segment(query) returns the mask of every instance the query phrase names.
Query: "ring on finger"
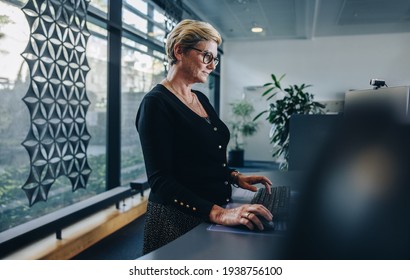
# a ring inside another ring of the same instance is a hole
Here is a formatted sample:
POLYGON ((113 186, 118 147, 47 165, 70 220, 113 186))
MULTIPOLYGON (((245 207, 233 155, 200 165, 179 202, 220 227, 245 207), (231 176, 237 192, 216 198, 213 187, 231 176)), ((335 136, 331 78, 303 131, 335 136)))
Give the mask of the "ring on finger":
POLYGON ((247 212, 245 218, 249 219, 249 217, 251 213, 252 212, 247 212))

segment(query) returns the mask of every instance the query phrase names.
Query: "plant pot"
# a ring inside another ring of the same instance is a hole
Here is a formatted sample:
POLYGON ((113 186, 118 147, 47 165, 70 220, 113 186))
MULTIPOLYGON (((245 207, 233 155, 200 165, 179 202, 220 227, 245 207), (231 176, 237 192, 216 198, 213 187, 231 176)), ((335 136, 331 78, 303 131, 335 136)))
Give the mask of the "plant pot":
POLYGON ((244 165, 244 150, 230 150, 228 153, 228 165, 234 167, 243 167, 244 165))

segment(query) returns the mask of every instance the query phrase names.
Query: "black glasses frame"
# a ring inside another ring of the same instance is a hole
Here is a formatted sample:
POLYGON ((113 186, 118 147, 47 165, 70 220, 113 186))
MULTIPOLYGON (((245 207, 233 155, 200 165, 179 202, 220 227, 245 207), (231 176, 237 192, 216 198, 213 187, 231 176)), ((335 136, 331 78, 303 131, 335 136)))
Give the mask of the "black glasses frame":
POLYGON ((219 63, 219 59, 218 57, 214 57, 212 53, 204 50, 201 50, 197 48, 193 47, 189 47, 189 49, 192 49, 197 51, 203 54, 203 63, 205 64, 209 64, 213 61, 215 68, 219 63))

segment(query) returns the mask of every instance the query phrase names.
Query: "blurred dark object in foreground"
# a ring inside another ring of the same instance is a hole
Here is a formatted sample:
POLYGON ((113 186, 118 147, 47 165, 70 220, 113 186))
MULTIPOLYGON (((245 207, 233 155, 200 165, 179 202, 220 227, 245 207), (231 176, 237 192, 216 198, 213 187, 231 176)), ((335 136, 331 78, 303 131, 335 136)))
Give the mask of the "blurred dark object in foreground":
POLYGON ((382 103, 362 104, 350 109, 336 128, 321 151, 317 161, 311 166, 303 187, 298 206, 295 210, 289 238, 289 259, 410 259, 410 136, 409 125, 398 120, 390 110, 386 110, 382 103))

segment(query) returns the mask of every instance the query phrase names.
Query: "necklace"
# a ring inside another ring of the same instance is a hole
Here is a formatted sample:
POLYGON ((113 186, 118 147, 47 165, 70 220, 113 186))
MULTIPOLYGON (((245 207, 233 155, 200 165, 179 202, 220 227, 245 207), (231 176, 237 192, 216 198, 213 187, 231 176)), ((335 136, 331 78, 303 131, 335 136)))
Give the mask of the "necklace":
POLYGON ((175 89, 172 85, 168 79, 166 79, 166 82, 171 89, 174 94, 189 108, 198 115, 206 119, 210 117, 208 115, 207 113, 200 102, 195 94, 191 92, 191 97, 192 97, 190 101, 186 100, 186 98, 176 90, 175 89))
POLYGON ((209 117, 207 113, 198 99, 196 95, 195 96, 195 106, 196 108, 194 110, 198 115, 204 118, 208 118, 209 117))
POLYGON ((181 99, 182 97, 182 101, 187 104, 192 105, 194 101, 194 95, 195 94, 191 93, 191 100, 189 101, 173 87, 171 83, 167 78, 166 81, 169 86, 175 94, 177 96, 181 99))

